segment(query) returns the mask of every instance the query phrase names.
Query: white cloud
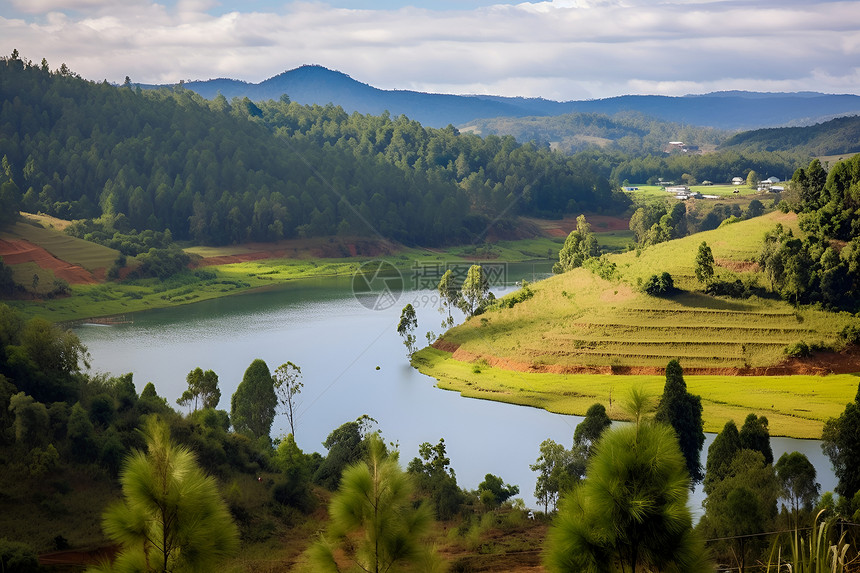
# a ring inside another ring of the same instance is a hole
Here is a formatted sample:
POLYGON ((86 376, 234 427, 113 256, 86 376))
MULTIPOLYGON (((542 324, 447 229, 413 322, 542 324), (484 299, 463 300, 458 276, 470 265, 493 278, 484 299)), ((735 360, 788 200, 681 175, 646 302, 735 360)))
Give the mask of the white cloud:
POLYGON ((376 87, 460 93, 488 93, 570 99, 637 93, 684 94, 726 89, 806 90, 860 92, 857 63, 860 52, 860 13, 855 2, 786 3, 777 0, 753 1, 558 0, 447 11, 410 7, 393 10, 353 10, 306 2, 288 4, 276 12, 246 12, 242 4, 222 1, 219 10, 235 8, 233 12, 213 14, 214 0, 181 0, 172 7, 148 1, 26 0, 34 17, 0 19, 0 52, 10 53, 13 47, 34 61, 46 57, 53 68, 64 62, 86 78, 120 81, 127 75, 137 82, 156 83, 227 76, 255 82, 305 63, 316 63, 345 72, 376 87))

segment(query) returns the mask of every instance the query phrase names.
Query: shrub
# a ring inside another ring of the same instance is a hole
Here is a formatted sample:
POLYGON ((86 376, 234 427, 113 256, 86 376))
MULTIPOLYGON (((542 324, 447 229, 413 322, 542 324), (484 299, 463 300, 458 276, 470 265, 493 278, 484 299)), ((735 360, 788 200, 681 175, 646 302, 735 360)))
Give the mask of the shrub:
POLYGON ((787 356, 792 357, 798 358, 805 357, 809 356, 811 352, 809 347, 803 340, 791 344, 785 347, 784 352, 787 356))
POLYGON ((648 278, 644 283, 642 287, 642 291, 652 296, 662 296, 670 294, 674 291, 674 282, 671 276, 668 272, 664 272, 659 276, 655 274, 648 278))
POLYGON ((846 343, 851 344, 860 344, 860 326, 856 325, 846 325, 839 334, 839 338, 846 343))
POLYGON ((24 543, 9 540, 6 538, 0 538, 0 569, 6 573, 27 573, 40 571, 36 554, 30 546, 24 543))

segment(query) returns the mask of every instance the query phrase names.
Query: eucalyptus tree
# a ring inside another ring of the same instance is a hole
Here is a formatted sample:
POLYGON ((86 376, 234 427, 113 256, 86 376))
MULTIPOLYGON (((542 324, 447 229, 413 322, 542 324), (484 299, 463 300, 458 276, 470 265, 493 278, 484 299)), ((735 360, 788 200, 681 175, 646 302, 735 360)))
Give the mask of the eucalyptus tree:
POLYGON ((581 266, 588 259, 600 255, 600 248, 591 228, 584 215, 577 216, 577 224, 576 229, 571 232, 566 239, 559 253, 559 261, 553 267, 553 272, 559 274, 581 266))
POLYGON ((463 311, 469 316, 473 316, 480 310, 482 310, 491 299, 492 295, 489 289, 489 282, 487 277, 480 265, 472 265, 468 270, 461 289, 460 306, 463 311))
POLYGON ((447 317, 442 321, 442 328, 448 328, 453 327, 455 321, 452 314, 452 309, 460 307, 461 299, 461 293, 456 285, 453 271, 449 268, 442 276, 437 286, 437 290, 440 297, 440 312, 447 313, 447 317))
POLYGON ((408 303, 402 310, 397 329, 398 334, 403 338, 403 342, 407 349, 407 353, 410 358, 414 353, 416 349, 416 337, 413 333, 418 326, 417 317, 414 307, 408 303))
POLYGON ((714 277, 714 258, 711 249, 704 240, 700 245, 698 249, 695 261, 695 275, 698 281, 702 283, 707 283, 714 277))
POLYGON ((796 451, 783 453, 774 466, 781 488, 781 498, 788 501, 790 511, 795 519, 795 528, 799 528, 800 517, 801 511, 810 511, 819 498, 820 486, 816 481, 816 470, 814 466, 804 454, 796 451))
POLYGON ((287 416, 290 427, 290 433, 295 437, 295 424, 297 416, 296 411, 298 408, 298 396, 301 392, 303 385, 301 381, 301 368, 289 361, 276 368, 273 377, 273 383, 278 402, 284 414, 287 416))
POLYGON ((606 412, 605 408, 602 404, 596 403, 589 407, 583 420, 575 428, 573 439, 575 449, 581 449, 586 459, 590 456, 594 448, 603 434, 611 425, 611 421, 606 412))
MULTIPOLYGON (((825 424, 822 439, 822 449, 831 461, 835 474, 839 481, 835 490, 845 501, 854 499, 860 489, 860 385, 858 385, 858 391, 854 401, 847 404, 844 410, 838 417, 829 419, 825 424)), ((860 508, 854 507, 851 512, 856 511, 860 508)))
POLYGON ((203 408, 215 408, 220 401, 221 393, 218 384, 218 376, 214 371, 210 370, 203 371, 199 366, 188 373, 186 380, 188 387, 177 400, 177 404, 183 406, 192 405, 192 411, 197 411, 199 401, 203 408))

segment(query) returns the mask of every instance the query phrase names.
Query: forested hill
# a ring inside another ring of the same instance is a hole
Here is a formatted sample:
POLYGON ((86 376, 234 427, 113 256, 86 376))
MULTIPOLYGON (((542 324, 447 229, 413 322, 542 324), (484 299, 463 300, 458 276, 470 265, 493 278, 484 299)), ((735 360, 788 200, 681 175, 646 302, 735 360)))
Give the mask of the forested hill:
POLYGON ((669 141, 683 141, 687 146, 714 147, 729 137, 731 132, 676 123, 656 119, 637 112, 620 112, 612 116, 599 113, 572 113, 552 116, 504 117, 476 120, 469 123, 461 129, 473 129, 481 135, 512 135, 519 141, 533 141, 549 144, 566 153, 573 153, 585 149, 597 147, 633 154, 660 154, 666 149, 669 141))
POLYGON ((738 134, 725 141, 719 148, 740 151, 779 151, 792 150, 814 156, 859 153, 860 149, 860 116, 849 116, 835 119, 811 126, 801 127, 761 129, 738 134))
POLYGON ((210 101, 185 88, 145 90, 86 81, 64 68, 58 72, 19 58, 0 59, 0 154, 4 167, 0 180, 6 196, 14 197, 22 208, 72 219, 108 216, 116 229, 170 230, 174 238, 212 244, 334 234, 380 236, 411 244, 436 244, 470 239, 486 233, 488 222, 519 214, 548 215, 586 211, 619 212, 628 206, 625 196, 612 190, 586 159, 571 158, 507 138, 461 135, 454 129, 428 129, 403 117, 348 115, 338 107, 304 106, 283 101, 254 104, 248 98, 229 101, 222 95, 210 101))
POLYGON ((665 121, 730 130, 737 130, 790 125, 807 125, 837 116, 860 112, 860 96, 813 93, 764 93, 732 91, 682 97, 629 95, 593 100, 560 102, 539 98, 435 94, 404 90, 383 90, 355 80, 348 75, 319 66, 304 66, 281 73, 258 84, 224 78, 184 83, 185 87, 211 99, 220 93, 229 99, 246 96, 255 102, 278 98, 285 94, 298 103, 325 105, 332 102, 350 112, 380 114, 387 109, 394 117, 403 114, 430 127, 459 126, 476 119, 502 117, 548 116, 572 113, 597 113, 611 115, 622 112, 639 112, 665 121))

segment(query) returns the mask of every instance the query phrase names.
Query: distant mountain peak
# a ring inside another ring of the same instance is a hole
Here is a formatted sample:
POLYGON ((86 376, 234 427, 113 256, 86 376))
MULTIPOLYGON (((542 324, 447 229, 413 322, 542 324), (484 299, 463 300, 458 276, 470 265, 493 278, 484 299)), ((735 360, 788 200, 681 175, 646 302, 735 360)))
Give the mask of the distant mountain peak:
POLYGON ((276 100, 286 94, 291 101, 306 105, 331 103, 342 107, 346 112, 379 115, 387 110, 393 118, 402 114, 429 127, 443 127, 449 124, 460 125, 481 118, 561 115, 574 112, 611 114, 634 111, 666 121, 726 129, 745 129, 814 123, 820 119, 860 112, 860 96, 823 94, 814 92, 768 93, 733 90, 686 96, 626 95, 593 100, 560 102, 539 98, 469 95, 436 94, 407 90, 380 89, 355 79, 346 73, 317 64, 304 64, 258 83, 221 79, 186 83, 186 87, 211 100, 220 92, 227 99, 247 97, 253 101, 276 100))

